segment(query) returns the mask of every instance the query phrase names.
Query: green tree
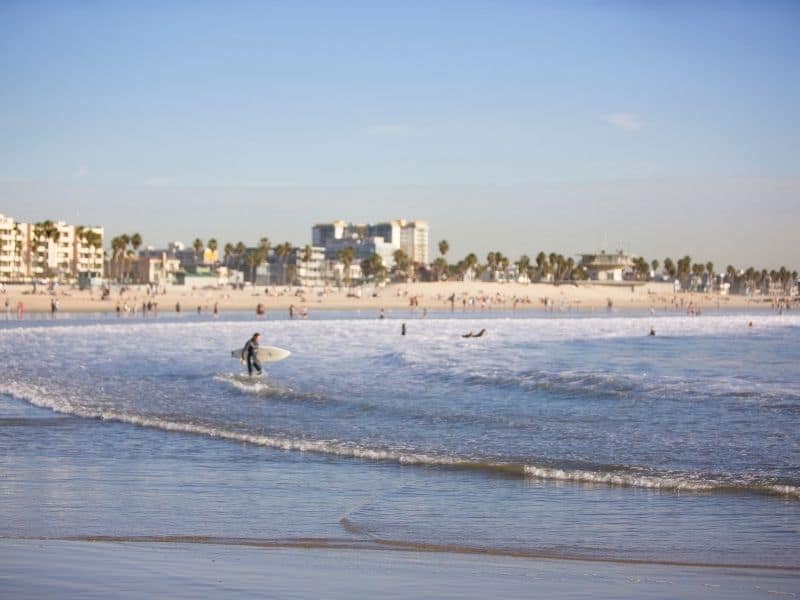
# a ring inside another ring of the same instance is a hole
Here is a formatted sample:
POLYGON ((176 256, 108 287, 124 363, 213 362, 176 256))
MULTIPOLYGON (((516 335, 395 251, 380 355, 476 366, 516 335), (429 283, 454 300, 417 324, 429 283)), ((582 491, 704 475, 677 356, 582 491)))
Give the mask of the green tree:
POLYGON ((447 273, 448 267, 447 261, 441 256, 435 259, 433 263, 433 270, 436 281, 443 279, 441 278, 447 273))
POLYGON ((340 250, 337 255, 338 259, 342 264, 344 273, 343 273, 345 282, 349 284, 350 282, 350 269, 355 259, 355 252, 354 248, 348 246, 340 250))
POLYGON ((385 276, 386 271, 384 266, 382 257, 378 253, 373 253, 369 259, 366 259, 361 262, 361 267, 362 273, 365 279, 375 278, 377 280, 382 280, 385 276))
POLYGON ((275 253, 278 257, 282 265, 282 277, 284 286, 287 282, 287 264, 288 258, 294 251, 292 244, 287 241, 275 247, 275 253))
POLYGON ((406 252, 402 249, 398 249, 393 253, 394 263, 393 271, 398 275, 407 281, 410 277, 409 271, 412 265, 411 261, 406 252))

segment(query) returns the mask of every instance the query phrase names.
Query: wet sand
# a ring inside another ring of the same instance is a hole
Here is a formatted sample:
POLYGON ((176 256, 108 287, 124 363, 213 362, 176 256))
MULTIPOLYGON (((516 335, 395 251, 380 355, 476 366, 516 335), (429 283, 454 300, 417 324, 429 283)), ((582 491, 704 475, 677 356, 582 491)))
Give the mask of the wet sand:
POLYGON ((120 541, 116 543, 80 541, 4 539, 0 541, 0 574, 4 597, 115 598, 165 597, 188 598, 216 596, 230 598, 272 597, 281 598, 530 598, 673 598, 746 599, 764 597, 794 597, 800 578, 795 571, 714 568, 533 559, 438 552, 388 551, 322 547, 309 543, 304 548, 287 544, 265 548, 227 544, 120 541))

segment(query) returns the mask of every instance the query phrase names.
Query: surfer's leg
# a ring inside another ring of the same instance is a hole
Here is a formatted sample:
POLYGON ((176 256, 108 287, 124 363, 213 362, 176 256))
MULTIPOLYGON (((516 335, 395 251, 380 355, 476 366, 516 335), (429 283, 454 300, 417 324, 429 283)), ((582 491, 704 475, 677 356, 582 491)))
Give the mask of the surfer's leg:
POLYGON ((251 377, 253 373, 253 361, 252 357, 248 357, 247 362, 248 373, 251 377))
POLYGON ((260 363, 257 358, 253 357, 253 365, 259 375, 262 374, 262 368, 260 363))

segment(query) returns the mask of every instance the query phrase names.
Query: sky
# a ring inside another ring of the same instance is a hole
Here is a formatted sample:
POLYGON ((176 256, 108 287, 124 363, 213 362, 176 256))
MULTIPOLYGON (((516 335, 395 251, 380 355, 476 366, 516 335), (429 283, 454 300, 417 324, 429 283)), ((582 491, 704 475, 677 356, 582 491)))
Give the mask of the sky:
POLYGON ((649 259, 690 255, 700 261, 744 266, 800 268, 797 237, 800 205, 800 2, 469 2, 202 2, 4 1, 0 3, 0 212, 22 221, 57 220, 106 226, 107 237, 137 231, 152 245, 198 237, 253 244, 263 235, 275 242, 309 243, 312 223, 337 219, 365 223, 398 218, 429 220, 433 244, 447 238, 452 259, 496 249, 511 257, 554 251, 570 255, 620 247, 649 259))

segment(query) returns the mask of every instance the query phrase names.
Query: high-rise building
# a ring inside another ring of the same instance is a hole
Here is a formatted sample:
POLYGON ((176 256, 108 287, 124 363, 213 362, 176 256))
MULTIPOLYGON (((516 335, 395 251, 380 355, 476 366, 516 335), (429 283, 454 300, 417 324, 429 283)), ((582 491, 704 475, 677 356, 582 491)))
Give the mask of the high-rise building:
POLYGON ((390 268, 394 263, 393 253, 401 248, 414 263, 427 264, 429 260, 429 227, 426 221, 415 221, 395 220, 365 225, 347 223, 341 220, 330 223, 315 224, 312 228, 312 242, 314 246, 324 247, 328 260, 335 260, 340 250, 346 247, 352 247, 359 258, 368 258, 367 254, 378 253, 383 259, 385 267, 390 268))
POLYGON ((413 263, 424 264, 429 264, 429 224, 425 221, 400 221, 400 246, 406 253, 413 263))

